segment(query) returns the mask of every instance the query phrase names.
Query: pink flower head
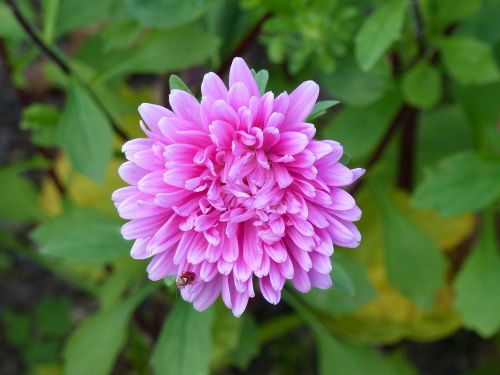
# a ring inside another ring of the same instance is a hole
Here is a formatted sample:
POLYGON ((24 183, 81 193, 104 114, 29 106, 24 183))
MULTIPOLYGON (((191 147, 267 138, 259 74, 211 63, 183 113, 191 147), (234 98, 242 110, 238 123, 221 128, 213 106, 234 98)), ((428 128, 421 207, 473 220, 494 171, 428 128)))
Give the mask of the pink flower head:
POLYGON ((254 277, 258 280, 260 292, 272 304, 279 303, 282 288, 288 278, 300 292, 308 292, 311 287, 326 289, 331 287, 331 259, 333 245, 357 247, 362 237, 352 221, 360 220, 361 212, 354 200, 342 187, 351 184, 365 172, 361 169, 350 169, 339 162, 343 152, 342 146, 334 141, 314 141, 315 126, 304 121, 317 101, 319 86, 311 81, 304 82, 290 94, 284 92, 275 98, 271 91, 260 96, 256 81, 243 59, 235 57, 229 73, 229 89, 215 73, 206 74, 201 85, 202 103, 185 91, 173 90, 168 98, 173 111, 154 104, 141 104, 139 111, 144 122, 140 124, 147 137, 129 141, 122 146, 127 160, 119 169, 120 177, 130 185, 114 192, 113 199, 121 217, 130 221, 122 227, 124 239, 135 240, 130 256, 137 259, 152 258, 147 269, 150 280, 158 280, 170 275, 176 275, 183 299, 190 302, 200 311, 209 307, 220 294, 226 306, 238 317, 243 313, 250 297, 254 297, 254 277))

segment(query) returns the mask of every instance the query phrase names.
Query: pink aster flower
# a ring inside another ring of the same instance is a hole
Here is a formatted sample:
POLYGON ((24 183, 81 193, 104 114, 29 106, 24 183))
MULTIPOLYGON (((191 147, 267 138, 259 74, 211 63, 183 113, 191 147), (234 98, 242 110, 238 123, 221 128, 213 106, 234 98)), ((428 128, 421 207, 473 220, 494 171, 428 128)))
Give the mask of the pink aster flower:
POLYGON ((169 100, 172 110, 154 104, 141 104, 139 111, 144 122, 140 124, 147 137, 128 141, 122 148, 128 161, 119 168, 120 177, 130 185, 114 192, 113 199, 121 217, 130 221, 122 227, 124 239, 135 240, 130 256, 137 259, 152 258, 147 269, 150 280, 159 280, 170 275, 176 275, 183 299, 190 302, 200 311, 209 307, 220 294, 226 306, 238 317, 243 313, 250 297, 254 297, 254 280, 258 280, 259 289, 264 298, 272 304, 278 304, 286 280, 290 280, 297 290, 306 293, 313 287, 324 289, 331 288, 331 258, 333 246, 356 247, 362 237, 352 221, 360 220, 361 212, 354 200, 342 187, 349 185, 363 174, 363 169, 350 169, 339 162, 344 150, 338 142, 313 140, 316 130, 313 124, 305 122, 318 97, 319 86, 311 81, 304 82, 290 94, 282 93, 276 97, 270 91, 261 96, 256 82, 244 60, 235 57, 229 73, 229 87, 214 73, 206 74, 201 85, 202 103, 185 91, 172 90, 169 100))

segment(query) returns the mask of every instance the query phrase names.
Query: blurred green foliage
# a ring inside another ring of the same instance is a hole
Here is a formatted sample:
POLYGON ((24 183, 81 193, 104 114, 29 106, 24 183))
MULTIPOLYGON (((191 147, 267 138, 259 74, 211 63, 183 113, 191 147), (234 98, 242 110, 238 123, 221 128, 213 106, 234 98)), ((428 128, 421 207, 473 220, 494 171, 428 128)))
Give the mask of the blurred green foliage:
MULTIPOLYGON (((500 263, 496 221, 500 192, 500 0, 105 0, 83 4, 76 0, 8 1, 0 3, 0 37, 4 70, 23 107, 20 124, 41 156, 21 158, 0 167, 0 248, 0 272, 10 273, 17 256, 40 265, 90 296, 98 308, 81 310, 79 301, 62 297, 44 297, 22 312, 6 306, 1 313, 2 341, 18 351, 27 374, 95 374, 120 373, 197 374, 242 372, 339 374, 417 374, 416 368, 405 356, 402 340, 432 341, 452 335, 463 326, 485 338, 494 338, 500 328, 500 263), (119 237, 119 221, 110 200, 110 193, 122 185, 115 171, 123 159, 119 152, 123 136, 139 136, 137 105, 145 101, 163 103, 170 88, 198 93, 202 73, 210 70, 227 73, 227 62, 236 54, 246 55, 261 89, 289 90, 307 78, 320 82, 321 100, 308 118, 318 126, 318 137, 339 140, 350 157, 349 165, 369 167, 357 197, 364 214, 359 226, 364 238, 358 250, 336 249, 334 257, 334 287, 328 291, 315 290, 303 297, 286 291, 281 307, 269 308, 257 298, 242 318, 237 319, 218 303, 201 315, 180 299, 173 281, 153 284, 145 279, 143 263, 127 258, 131 244, 119 237), (35 44, 9 7, 13 3, 41 40, 35 44), (375 345, 396 344, 389 353, 382 354, 375 345), (53 52, 51 57, 39 50, 41 42, 53 52)), ((498 359, 467 374, 497 374, 498 359)))

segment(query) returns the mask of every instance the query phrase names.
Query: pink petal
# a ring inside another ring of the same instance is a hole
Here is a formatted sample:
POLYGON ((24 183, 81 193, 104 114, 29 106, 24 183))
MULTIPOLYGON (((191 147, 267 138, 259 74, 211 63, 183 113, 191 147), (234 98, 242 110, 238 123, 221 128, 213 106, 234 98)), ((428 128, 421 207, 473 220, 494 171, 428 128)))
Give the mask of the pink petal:
POLYGON ((212 305, 219 295, 221 291, 221 283, 218 278, 204 284, 202 289, 193 302, 193 307, 198 311, 203 311, 212 305))
POLYGON ((308 138, 304 134, 296 132, 281 132, 279 142, 271 148, 271 152, 275 154, 282 155, 293 155, 297 154, 303 150, 307 146, 309 142, 308 138))
POLYGON ((274 289, 273 288, 270 281, 268 277, 264 277, 259 279, 259 284, 261 292, 264 298, 270 303, 274 305, 278 304, 280 300, 281 296, 281 292, 274 289))
POLYGON ((185 120, 197 125, 201 125, 200 110, 200 105, 198 101, 190 94, 184 91, 180 90, 173 90, 169 96, 169 101, 175 114, 185 120))
POLYGON ((225 85, 221 79, 216 73, 210 72, 205 75, 202 82, 201 87, 202 96, 210 96, 216 99, 224 99, 227 97, 228 91, 225 85))
POLYGON ((158 125, 162 117, 173 117, 173 113, 168 109, 158 105, 146 103, 142 103, 138 108, 140 114, 144 121, 148 126, 154 133, 160 134, 158 125))
POLYGON ((243 59, 239 57, 234 58, 230 68, 229 77, 229 86, 231 87, 238 82, 242 82, 247 88, 251 96, 259 96, 259 92, 257 84, 254 78, 252 73, 243 59))
POLYGON ((289 104, 286 116, 286 124, 292 124, 303 121, 310 113, 319 95, 319 87, 314 81, 307 81, 303 83, 292 92, 289 97, 289 104))

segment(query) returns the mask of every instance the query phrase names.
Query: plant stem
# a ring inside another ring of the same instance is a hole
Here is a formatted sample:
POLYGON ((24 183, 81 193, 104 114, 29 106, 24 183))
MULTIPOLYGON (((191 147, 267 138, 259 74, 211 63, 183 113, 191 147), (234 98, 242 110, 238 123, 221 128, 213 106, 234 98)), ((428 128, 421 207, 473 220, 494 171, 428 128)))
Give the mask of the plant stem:
MULTIPOLYGON (((0 40, 0 58, 3 60, 3 64, 6 76, 6 80, 7 84, 10 88, 16 95, 20 104, 23 108, 29 105, 30 101, 26 94, 21 90, 14 86, 10 78, 12 77, 12 71, 11 67, 9 63, 8 56, 7 52, 2 40, 0 40)), ((66 192, 64 186, 58 176, 52 163, 51 164, 48 173, 54 184, 61 195, 65 196, 66 192)), ((41 147, 37 147, 37 151, 46 159, 53 162, 53 158, 49 150, 41 147)))
POLYGON ((50 169, 49 167, 48 173, 58 191, 63 198, 65 197, 67 192, 65 187, 63 183, 57 174, 54 165, 53 165, 55 161, 54 158, 47 149, 41 147, 37 147, 37 151, 47 160, 51 162, 50 169))
POLYGON ((414 23, 416 32, 416 36, 418 47, 418 55, 420 59, 425 53, 426 48, 425 39, 425 27, 423 18, 417 0, 412 0, 411 3, 413 14, 414 23))
MULTIPOLYGON (((414 181, 415 155, 418 110, 412 107, 409 107, 407 116, 404 123, 400 142, 398 181, 398 187, 408 191, 412 190, 414 181)), ((416 35, 416 39, 418 47, 417 57, 415 63, 417 63, 425 57, 426 50, 425 35, 425 27, 423 18, 417 0, 411 0, 416 35)))
POLYGON ((44 42, 35 29, 24 16, 20 10, 15 0, 6 0, 15 17, 21 26, 32 40, 49 58, 55 62, 58 66, 66 75, 75 77, 83 85, 84 85, 98 105, 108 118, 115 133, 124 141, 130 138, 125 134, 121 128, 114 120, 111 114, 89 85, 77 75, 63 57, 54 49, 44 42))
POLYGON ((26 19, 21 12, 15 0, 6 0, 7 4, 11 9, 15 17, 26 32, 35 44, 57 64, 67 75, 71 75, 71 70, 68 64, 64 61, 62 57, 57 54, 54 50, 44 43, 44 42, 35 30, 33 26, 26 19))
MULTIPOLYGON (((405 124, 409 115, 411 114, 412 108, 406 104, 404 104, 397 113, 389 127, 377 146, 365 165, 365 169, 371 169, 378 161, 381 158, 393 137, 396 133, 399 128, 405 124)), ((357 194, 364 183, 362 178, 353 186, 350 192, 353 196, 357 194)))
POLYGON ((418 111, 414 108, 410 107, 407 116, 403 125, 402 133, 400 143, 399 174, 398 172, 398 186, 404 190, 411 191, 413 187, 414 177, 415 155, 417 120, 418 111))

